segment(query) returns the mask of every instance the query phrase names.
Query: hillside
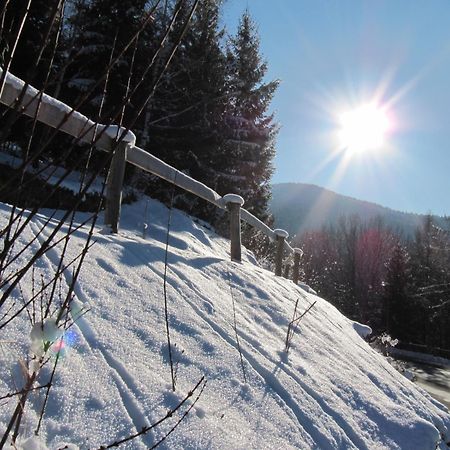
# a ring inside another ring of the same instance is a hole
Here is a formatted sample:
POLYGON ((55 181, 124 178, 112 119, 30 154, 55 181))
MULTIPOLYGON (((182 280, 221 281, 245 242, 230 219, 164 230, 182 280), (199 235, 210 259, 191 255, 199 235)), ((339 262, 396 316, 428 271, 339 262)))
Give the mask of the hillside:
MULTIPOLYGON (((412 235, 417 226, 421 225, 425 216, 418 214, 408 213, 394 210, 372 203, 341 195, 327 189, 313 185, 300 183, 283 183, 273 185, 270 207, 275 219, 276 226, 285 229, 292 235, 309 230, 320 229, 323 225, 336 224, 342 216, 359 216, 364 221, 380 217, 386 225, 396 230, 400 230, 406 235, 412 235)), ((443 218, 437 218, 443 226, 443 218)))
MULTIPOLYGON (((171 391, 164 317, 163 277, 168 210, 158 202, 145 198, 123 208, 120 234, 114 237, 97 225, 94 232, 96 243, 87 256, 75 294, 75 307, 88 312, 77 319, 64 338, 64 355, 57 368, 39 439, 33 437, 44 395, 42 390, 33 392, 24 416, 19 447, 24 449, 95 448, 113 443, 162 418, 181 401, 203 376, 208 381, 202 392, 199 386, 190 400, 168 419, 147 434, 126 443, 120 448, 141 449, 151 447, 167 434, 191 404, 190 412, 160 446, 169 449, 372 449, 445 450, 450 439, 450 415, 448 410, 398 372, 360 337, 368 329, 347 319, 326 301, 304 291, 288 280, 277 277, 256 265, 250 253, 246 252, 241 264, 229 262, 229 243, 181 212, 173 211, 168 256, 167 288, 173 359, 176 363, 177 391, 171 391), (297 299, 300 313, 316 302, 295 333, 289 355, 284 352, 286 333, 297 299), (149 223, 145 239, 141 236, 145 221, 149 223), (234 324, 238 334, 242 359, 241 365, 234 324)), ((0 397, 23 387, 23 366, 29 358, 31 324, 24 312, 19 318, 0 330, 0 397)), ((49 276, 57 263, 56 250, 52 249, 36 266, 36 278, 49 276)), ((0 400, 0 437, 16 405, 15 398, 0 400)), ((70 240, 69 256, 75 256, 89 233, 84 225, 70 240)), ((18 303, 31 296, 32 283, 28 279, 15 294, 18 303)), ((43 210, 28 227, 27 234, 36 233, 37 223, 47 220, 50 213, 43 210)), ((10 208, 2 204, 0 208, 0 229, 6 222, 10 208)), ((48 366, 38 381, 45 384, 52 373, 48 366)), ((81 212, 76 218, 77 224, 87 217, 81 212)), ((55 225, 51 218, 46 233, 55 225)))

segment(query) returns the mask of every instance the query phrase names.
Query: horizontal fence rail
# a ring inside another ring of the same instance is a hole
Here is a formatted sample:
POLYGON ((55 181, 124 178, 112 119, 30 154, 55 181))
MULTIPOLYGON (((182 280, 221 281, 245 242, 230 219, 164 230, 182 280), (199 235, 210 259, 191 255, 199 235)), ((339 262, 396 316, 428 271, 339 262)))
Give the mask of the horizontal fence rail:
MULTIPOLYGON (((105 131, 108 127, 96 123, 67 105, 27 84, 20 79, 9 73, 7 73, 4 86, 1 92, 0 102, 10 108, 16 109, 18 113, 34 118, 40 122, 66 133, 78 139, 83 142, 90 143, 95 142, 96 147, 102 150, 110 151, 113 147, 114 137, 112 134, 115 129, 117 133, 117 127, 110 127, 107 133, 105 131)), ((3 75, 3 71, 0 67, 0 79, 3 75)))
MULTIPOLYGON (((114 152, 110 173, 108 177, 108 191, 116 191, 112 194, 107 191, 107 203, 105 215, 105 219, 115 232, 117 232, 120 209, 120 204, 124 166, 126 162, 167 181, 209 202, 222 209, 228 209, 231 215, 230 203, 237 203, 233 200, 227 201, 227 196, 223 197, 206 185, 192 178, 144 150, 135 145, 136 139, 134 134, 122 127, 100 124, 93 121, 64 103, 40 91, 8 72, 6 76, 4 85, 0 91, 0 103, 53 128, 61 131, 83 142, 93 144, 96 148, 108 152, 114 152)), ((241 207, 243 199, 238 208, 238 223, 242 220, 264 234, 272 241, 277 242, 276 274, 281 275, 281 270, 283 252, 294 256, 294 281, 298 282, 298 261, 302 253, 301 249, 293 248, 287 241, 288 234, 283 230, 273 230, 247 210, 241 207)), ((3 71, 0 67, 0 79, 3 78, 3 71)))

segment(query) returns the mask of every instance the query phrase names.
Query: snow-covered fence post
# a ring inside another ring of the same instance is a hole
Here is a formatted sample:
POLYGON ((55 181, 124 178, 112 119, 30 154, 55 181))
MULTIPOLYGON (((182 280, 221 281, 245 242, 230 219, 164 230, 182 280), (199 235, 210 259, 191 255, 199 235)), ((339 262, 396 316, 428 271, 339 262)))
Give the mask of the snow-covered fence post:
POLYGON ((299 269, 300 259, 303 254, 303 251, 299 248, 294 248, 294 257, 293 276, 293 282, 298 285, 299 277, 299 269))
POLYGON ((130 145, 128 142, 121 141, 117 146, 113 155, 107 179, 106 194, 105 223, 106 225, 110 226, 113 233, 117 233, 119 224, 123 184, 126 162, 127 152, 130 145))
POLYGON ((231 256, 231 260, 241 261, 241 215, 240 213, 241 207, 244 203, 244 199, 238 195, 234 194, 228 194, 223 197, 223 199, 230 214, 230 232, 231 246, 230 250, 231 256))
POLYGON ((276 236, 277 248, 276 248, 275 271, 275 275, 277 276, 281 276, 282 274, 282 263, 283 259, 284 247, 285 240, 289 235, 287 231, 280 229, 275 229, 274 232, 276 236))

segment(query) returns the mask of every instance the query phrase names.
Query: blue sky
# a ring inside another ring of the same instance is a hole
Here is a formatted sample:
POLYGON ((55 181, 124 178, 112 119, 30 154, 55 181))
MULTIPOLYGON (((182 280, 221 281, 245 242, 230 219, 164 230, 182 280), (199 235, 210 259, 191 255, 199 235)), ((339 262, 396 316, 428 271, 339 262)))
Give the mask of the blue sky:
POLYGON ((400 210, 421 213, 450 214, 450 2, 446 0, 421 1, 417 0, 374 1, 332 0, 228 0, 224 7, 224 19, 230 32, 235 32, 239 16, 247 6, 259 29, 262 51, 269 64, 268 79, 280 78, 281 84, 272 103, 281 127, 277 141, 277 152, 273 182, 301 182, 317 184, 340 193, 400 210), (372 151, 344 161, 344 153, 336 154, 339 111, 346 110, 371 101, 375 96, 379 104, 387 107, 393 128, 386 139, 386 150, 381 152, 372 151))

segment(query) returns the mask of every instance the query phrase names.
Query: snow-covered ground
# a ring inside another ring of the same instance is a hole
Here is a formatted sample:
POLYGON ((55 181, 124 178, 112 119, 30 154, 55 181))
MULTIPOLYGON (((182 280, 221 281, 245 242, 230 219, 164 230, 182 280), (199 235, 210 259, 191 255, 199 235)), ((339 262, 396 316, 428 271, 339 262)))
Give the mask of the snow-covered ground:
POLYGON ((450 366, 445 367, 433 366, 409 361, 405 363, 407 369, 413 373, 416 378, 416 383, 425 389, 434 397, 449 408, 450 408, 450 366))
MULTIPOLYGON (((34 169, 31 165, 27 167, 27 172, 31 174, 39 172, 39 178, 49 184, 59 184, 60 188, 65 188, 76 193, 80 191, 80 184, 83 180, 83 173, 76 171, 71 171, 67 176, 63 168, 47 163, 45 164, 45 168, 42 168, 42 163, 39 163, 39 167, 34 169)), ((3 151, 0 151, 0 164, 2 164, 14 168, 19 168, 23 163, 22 159, 19 155, 19 150, 13 153, 7 153, 3 151)), ((97 177, 91 184, 87 190, 87 193, 99 193, 103 192, 103 187, 104 179, 97 177)))
MULTIPOLYGON (((245 250, 242 264, 229 261, 229 243, 180 212, 173 212, 168 255, 167 288, 173 359, 176 363, 177 389, 172 392, 164 316, 163 278, 168 210, 158 202, 145 199, 123 207, 120 234, 112 237, 97 226, 95 233, 96 245, 90 250, 75 291, 77 308, 90 308, 89 312, 78 319, 65 338, 65 355, 58 366, 39 438, 49 449, 59 449, 70 443, 83 449, 105 446, 159 420, 178 404, 203 376, 208 380, 202 394, 189 413, 160 446, 172 449, 373 449, 444 450, 450 439, 450 414, 446 408, 395 370, 359 336, 368 330, 348 320, 326 301, 257 266, 245 250), (315 303, 296 330, 288 356, 284 351, 286 334, 297 299, 300 313, 315 303), (239 354, 234 324, 233 300, 242 361, 239 354), (145 240, 142 236, 144 222, 149 223, 145 240)), ((0 331, 0 397, 23 387, 23 363, 29 356, 31 325, 25 313, 0 331)), ((38 448, 32 438, 44 396, 43 389, 32 393, 26 408, 20 435, 23 449, 38 448)), ((150 447, 169 432, 199 393, 198 388, 189 403, 149 433, 124 444, 121 448, 142 449, 150 447)), ((36 276, 51 274, 59 258, 53 248, 36 266, 36 276)), ((0 400, 0 437, 4 431, 18 399, 0 400)), ((82 228, 71 240, 69 254, 76 255, 87 235, 87 228, 82 228)), ((49 215, 44 211, 33 222, 27 232, 31 235, 49 215)), ((48 364, 37 381, 45 385, 52 371, 48 364)), ((0 228, 5 224, 9 206, 0 205, 0 228)), ((26 298, 32 293, 29 281, 21 286, 26 298)))

